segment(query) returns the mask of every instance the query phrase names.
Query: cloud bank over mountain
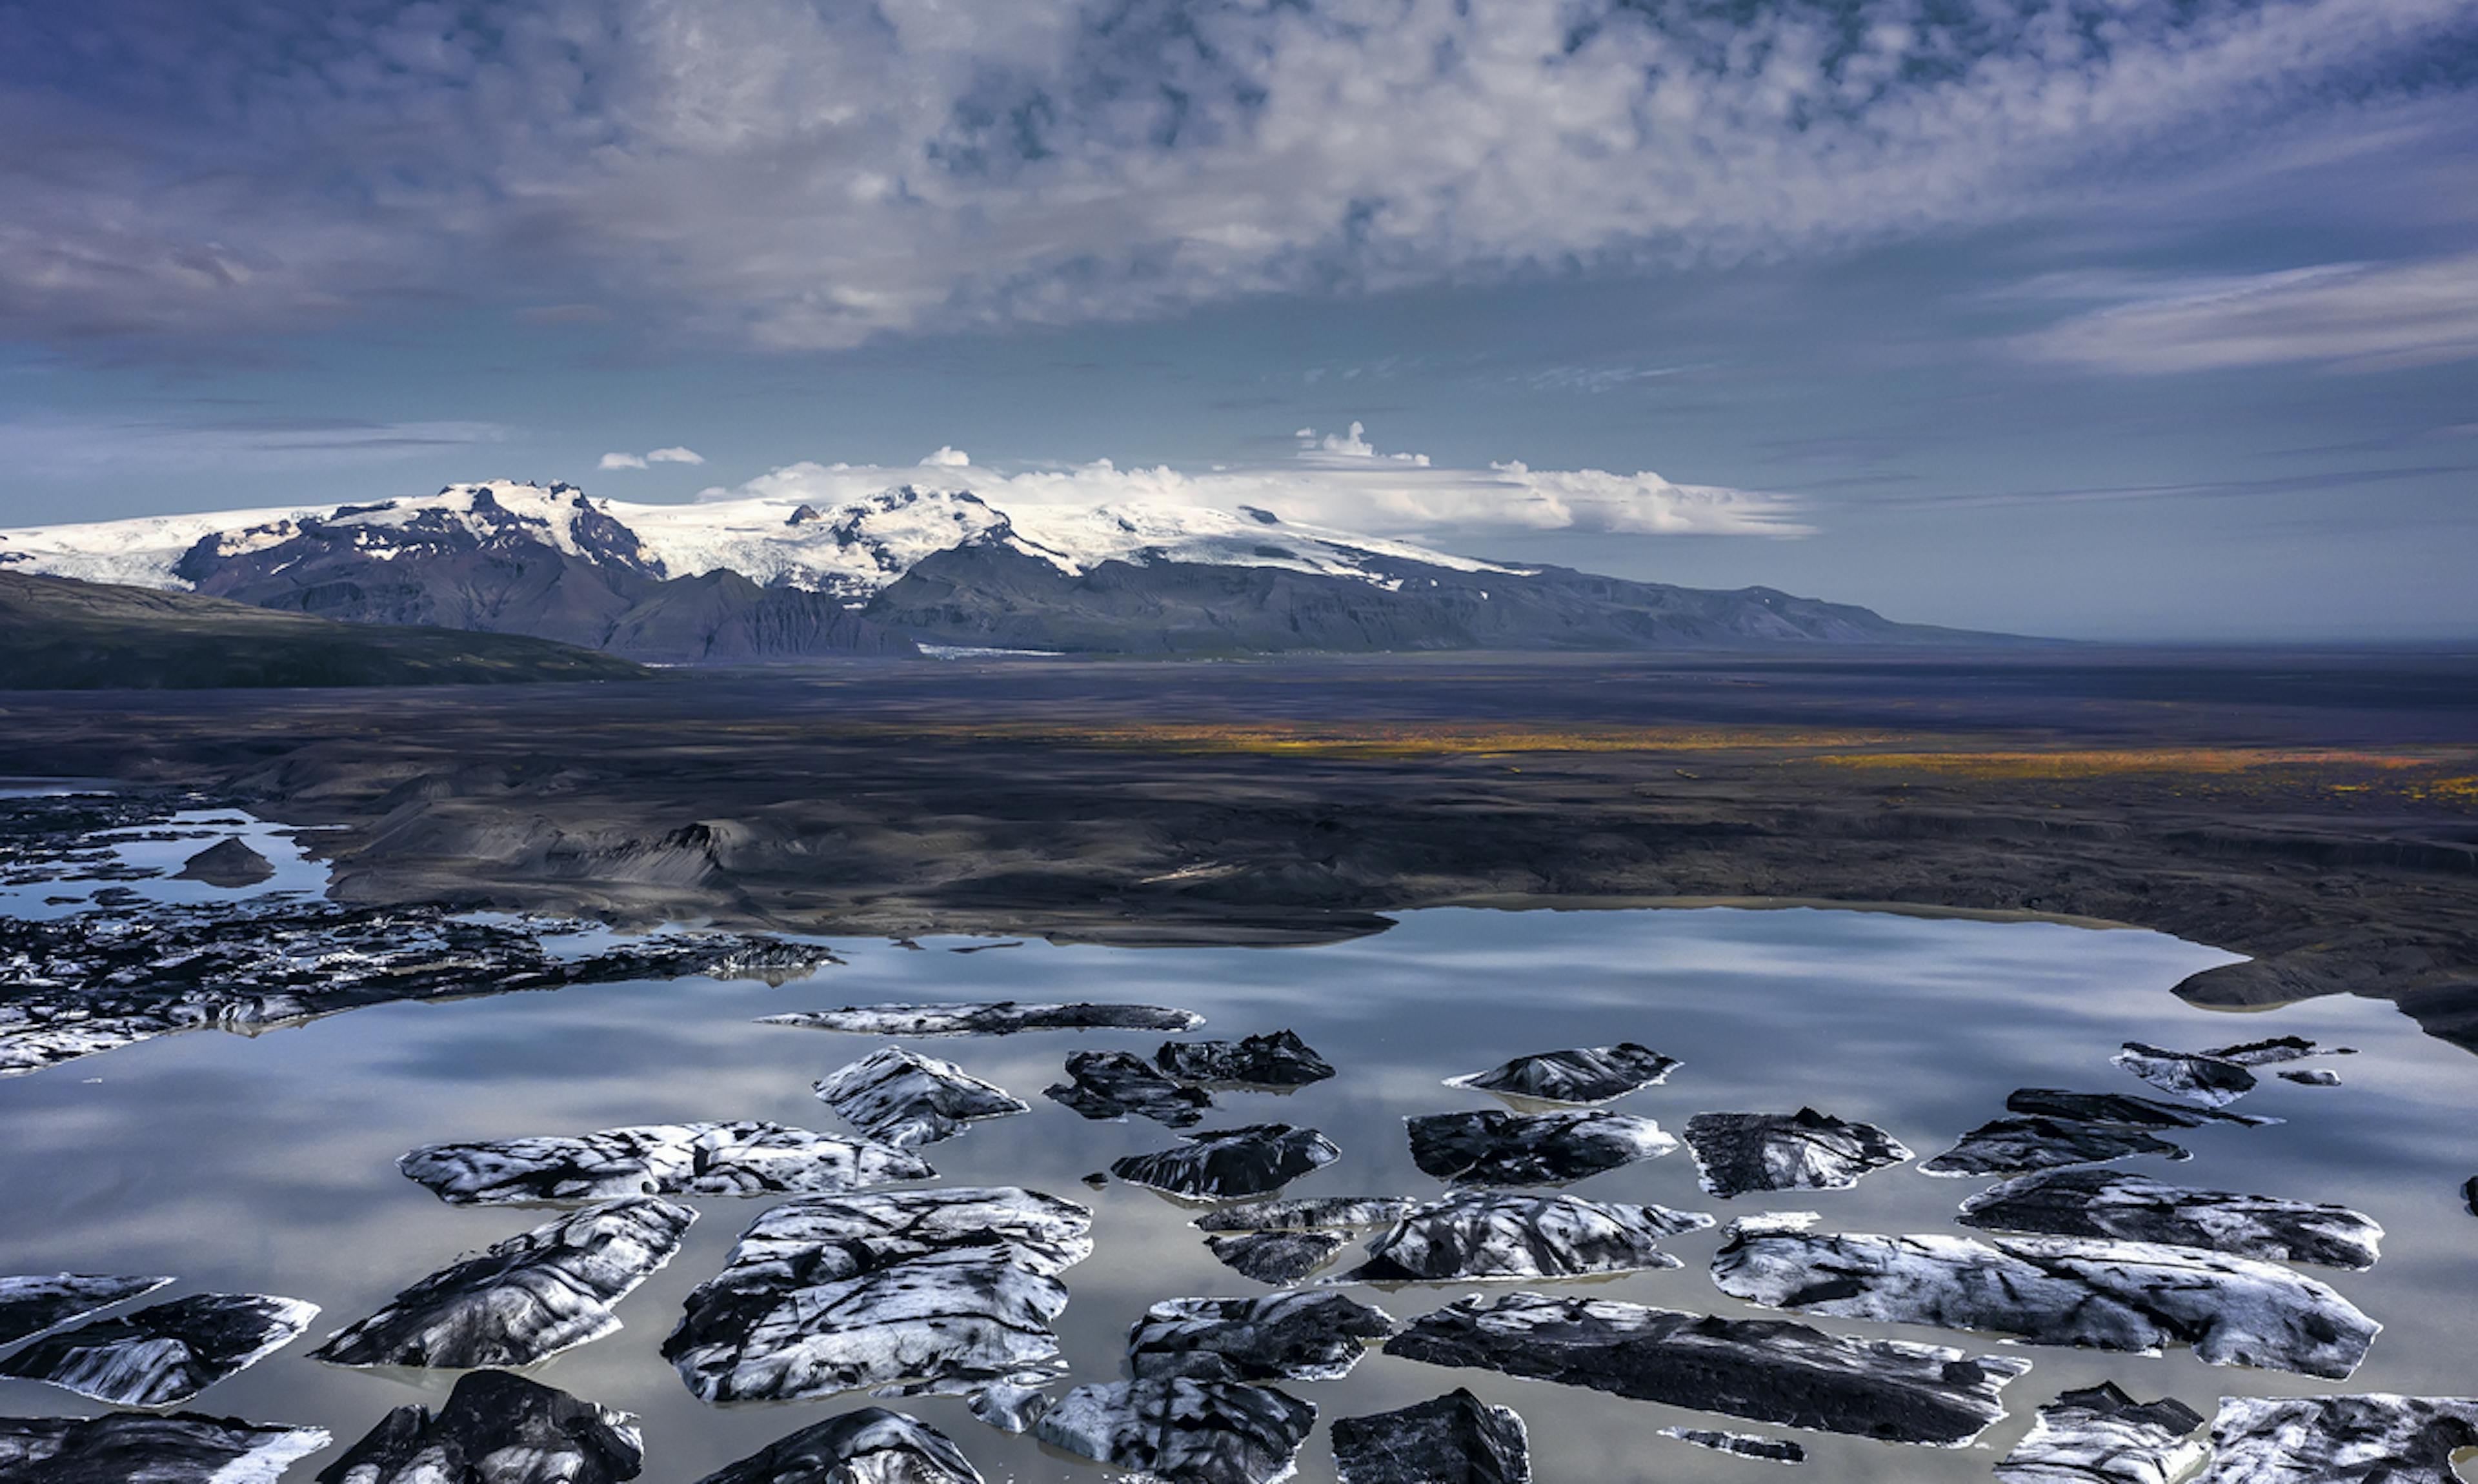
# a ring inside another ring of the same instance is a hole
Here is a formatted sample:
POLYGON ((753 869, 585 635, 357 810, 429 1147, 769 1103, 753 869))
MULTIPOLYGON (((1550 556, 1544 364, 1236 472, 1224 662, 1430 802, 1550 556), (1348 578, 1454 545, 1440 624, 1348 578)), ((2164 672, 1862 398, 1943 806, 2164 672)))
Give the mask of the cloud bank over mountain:
POLYGON ((1367 440, 1365 424, 1353 421, 1342 434, 1299 429, 1297 455, 1286 463, 1186 472, 1166 466, 1123 467, 1107 458, 1066 467, 1005 470, 980 467, 964 451, 944 445, 912 467, 804 462, 783 466, 735 488, 711 487, 698 496, 705 501, 763 499, 834 506, 901 484, 941 490, 972 490, 1002 508, 1107 506, 1133 503, 1269 514, 1285 521, 1383 535, 1413 536, 1441 529, 1511 529, 1677 535, 1797 537, 1811 534, 1792 499, 1765 492, 1673 482, 1648 470, 1624 475, 1597 469, 1535 470, 1512 460, 1475 469, 1437 465, 1425 454, 1380 451, 1367 440))
POLYGON ((1935 8, 1903 0, 1705 8, 1615 0, 1113 0, 1113 4, 627 0, 608 6, 270 3, 239 9, 111 1, 2 8, 15 41, 0 64, 0 327, 36 338, 285 331, 380 309, 513 295, 536 323, 613 321, 778 348, 845 347, 884 333, 1147 316, 1252 293, 1449 284, 1601 265, 1725 262, 1805 253, 2067 211, 2086 190, 2241 176, 2310 133, 2328 153, 2354 136, 2445 129, 2462 105, 2456 72, 2427 63, 2478 35, 2478 14, 2461 0, 2050 0, 1935 8))

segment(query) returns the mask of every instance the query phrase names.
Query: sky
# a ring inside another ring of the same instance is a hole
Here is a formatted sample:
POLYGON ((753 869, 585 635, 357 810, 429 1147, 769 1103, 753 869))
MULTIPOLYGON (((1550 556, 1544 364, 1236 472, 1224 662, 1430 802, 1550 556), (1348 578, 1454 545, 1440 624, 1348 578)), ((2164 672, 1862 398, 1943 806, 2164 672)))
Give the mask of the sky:
POLYGON ((1297 516, 1490 556, 1704 586, 1770 585, 1924 621, 2074 637, 2170 641, 2478 641, 2478 9, 2465 0, 948 0, 405 4, 385 0, 0 0, 0 526, 393 496, 488 477, 565 479, 625 501, 688 500, 933 470, 1033 498, 1259 499, 1297 516))

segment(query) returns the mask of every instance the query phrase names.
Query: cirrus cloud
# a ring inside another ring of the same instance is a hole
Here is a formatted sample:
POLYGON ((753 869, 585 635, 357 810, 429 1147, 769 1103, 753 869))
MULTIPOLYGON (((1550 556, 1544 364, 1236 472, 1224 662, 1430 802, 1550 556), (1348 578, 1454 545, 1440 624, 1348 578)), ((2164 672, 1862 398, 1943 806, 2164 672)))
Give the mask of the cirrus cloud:
POLYGON ((2421 63, 2478 36, 2465 0, 2049 0, 1930 7, 1913 0, 1763 0, 1738 7, 1653 6, 1631 0, 1023 0, 1019 3, 622 0, 604 8, 524 1, 190 7, 102 0, 92 6, 6 8, 15 44, 0 62, 1 325, 32 337, 280 331, 381 307, 505 294, 518 313, 613 317, 774 347, 844 347, 883 333, 1146 315, 1238 295, 1805 253, 2056 211, 2134 172, 2219 168, 2305 130, 2344 135, 2367 111, 2423 99, 2443 118, 2463 108, 2461 74, 2421 63))

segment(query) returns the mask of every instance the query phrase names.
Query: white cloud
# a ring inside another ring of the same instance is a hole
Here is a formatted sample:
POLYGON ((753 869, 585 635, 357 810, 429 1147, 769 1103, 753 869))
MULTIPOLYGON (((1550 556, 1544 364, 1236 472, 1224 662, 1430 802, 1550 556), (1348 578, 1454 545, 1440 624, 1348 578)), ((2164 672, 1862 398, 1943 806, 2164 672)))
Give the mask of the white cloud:
POLYGON ((2478 359, 2478 253, 2412 263, 2330 264, 2234 279, 2152 283, 2115 279, 2046 280, 2034 290, 2130 300, 2077 314, 2016 341, 2019 350, 2036 359, 2126 373, 2166 373, 2316 362, 2340 369, 2369 370, 2478 359))
POLYGON ((972 490, 1001 509, 1026 504, 1087 507, 1126 503, 1186 505, 1234 512, 1246 507, 1269 512, 1285 520, 1378 536, 1414 536, 1444 531, 1572 530, 1632 534, 1794 537, 1811 534, 1794 501, 1783 495, 1713 486, 1680 485, 1650 471, 1536 470, 1512 460, 1477 469, 1437 466, 1427 455, 1379 452, 1355 421, 1347 435, 1317 436, 1313 429, 1300 429, 1301 451, 1287 463, 1185 472, 1166 466, 1122 467, 1107 458, 1073 466, 1002 470, 977 466, 949 447, 914 467, 800 462, 736 487, 707 489, 700 500, 765 498, 824 505, 854 499, 904 483, 927 489, 972 490))
POLYGON ((33 81, 1 80, 0 322, 44 335, 268 328, 499 285, 515 303, 614 308, 653 325, 789 347, 846 346, 885 332, 1129 316, 1260 291, 1451 282, 1500 273, 1778 256, 2071 209, 2089 191, 2240 166, 2357 131, 2410 100, 2438 138, 2467 103, 2428 63, 2478 33, 2467 0, 2047 0, 1934 7, 1908 0, 1767 0, 1751 7, 1652 6, 1597 0, 1302 0, 1297 4, 1038 0, 1012 3, 620 0, 607 8, 500 0, 482 20, 458 8, 369 6, 337 17, 308 7, 30 8, 20 46, 59 63, 33 81))
POLYGON ((707 461, 693 449, 677 445, 651 450, 642 455, 625 452, 609 452, 602 454, 596 467, 605 471, 647 469, 653 464, 668 464, 701 465, 707 461))

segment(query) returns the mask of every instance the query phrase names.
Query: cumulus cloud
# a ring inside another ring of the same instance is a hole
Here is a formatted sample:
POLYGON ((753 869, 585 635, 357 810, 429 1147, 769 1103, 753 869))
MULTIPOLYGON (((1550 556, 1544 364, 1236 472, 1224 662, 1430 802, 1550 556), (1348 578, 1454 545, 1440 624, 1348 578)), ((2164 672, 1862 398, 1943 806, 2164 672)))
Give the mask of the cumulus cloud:
POLYGON ((1795 501, 1780 494, 1713 486, 1678 484, 1650 471, 1537 470, 1511 460, 1477 469, 1441 466, 1423 454, 1382 452, 1368 441, 1363 424, 1353 422, 1347 435, 1320 435, 1313 429, 1299 430, 1300 450, 1286 463, 1189 472, 1159 465, 1124 467, 1107 459, 1068 466, 1000 470, 975 465, 963 451, 945 446, 914 467, 805 462, 779 468, 738 487, 710 487, 700 500, 759 498, 822 505, 856 499, 902 483, 936 490, 970 490, 1002 510, 1025 504, 1086 507, 1130 503, 1198 506, 1229 512, 1263 511, 1289 522, 1380 536, 1416 536, 1443 531, 1563 530, 1630 534, 1795 537, 1811 534, 1795 501))
POLYGON ((1632 0, 1030 0, 974 7, 943 0, 163 6, 104 3, 13 9, 15 65, 0 62, 0 323, 38 336, 277 329, 493 286, 520 314, 549 304, 779 347, 841 347, 885 332, 1138 315, 1252 292, 1423 284, 1505 273, 1799 253, 2055 210, 2129 174, 2215 168, 2406 100, 2426 102, 2438 130, 2465 108, 2459 74, 2419 63, 2478 37, 2466 0, 2049 0, 1930 7, 1913 0, 1757 0, 1749 6, 1652 6, 1632 0))
POLYGON ((650 450, 643 455, 626 452, 607 452, 600 456, 597 467, 605 471, 645 469, 655 464, 700 465, 706 462, 702 456, 688 447, 677 445, 650 450))
POLYGON ((2032 358, 2113 372, 2166 373, 2316 362, 2340 369, 2372 370, 2478 359, 2478 253, 2419 262, 2385 264, 2342 264, 2206 282, 2051 280, 2033 288, 2068 295, 2080 291, 2130 300, 2078 314, 2016 342, 2032 358))

